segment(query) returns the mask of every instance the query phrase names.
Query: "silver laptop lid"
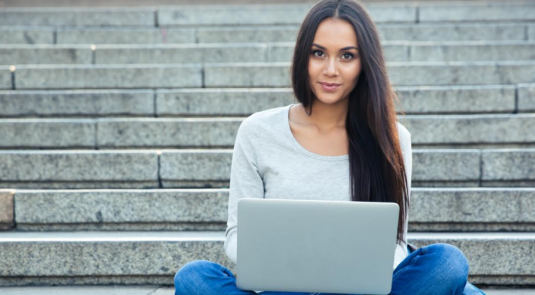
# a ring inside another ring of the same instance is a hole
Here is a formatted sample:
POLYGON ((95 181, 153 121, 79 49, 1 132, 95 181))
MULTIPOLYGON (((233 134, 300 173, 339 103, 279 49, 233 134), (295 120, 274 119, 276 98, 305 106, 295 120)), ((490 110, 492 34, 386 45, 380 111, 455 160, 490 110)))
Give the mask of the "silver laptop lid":
POLYGON ((391 290, 399 210, 399 204, 393 203, 311 200, 265 199, 242 198, 238 202, 237 279, 237 287, 243 290, 334 293, 351 294, 388 294, 391 290))

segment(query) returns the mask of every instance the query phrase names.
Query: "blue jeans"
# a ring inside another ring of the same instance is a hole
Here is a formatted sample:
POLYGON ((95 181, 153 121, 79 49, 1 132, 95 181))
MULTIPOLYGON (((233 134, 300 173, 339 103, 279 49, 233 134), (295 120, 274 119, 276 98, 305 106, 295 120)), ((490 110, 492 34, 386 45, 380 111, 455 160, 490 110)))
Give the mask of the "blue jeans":
MULTIPOLYGON (((408 295, 448 294, 463 295, 477 295, 486 294, 467 281, 469 267, 467 259, 461 251, 453 245, 442 243, 438 243, 419 248, 413 252, 408 246, 409 255, 394 269, 391 295, 403 294, 408 295)), ((204 260, 198 260, 186 263, 176 274, 174 280, 176 295, 217 295, 221 294, 228 295, 252 295, 257 293, 252 291, 240 290, 236 285, 236 278, 227 268, 216 263, 204 260)), ((279 292, 267 291, 259 294, 270 295, 274 294, 281 295, 307 295, 312 294, 329 295, 324 293, 279 292)))

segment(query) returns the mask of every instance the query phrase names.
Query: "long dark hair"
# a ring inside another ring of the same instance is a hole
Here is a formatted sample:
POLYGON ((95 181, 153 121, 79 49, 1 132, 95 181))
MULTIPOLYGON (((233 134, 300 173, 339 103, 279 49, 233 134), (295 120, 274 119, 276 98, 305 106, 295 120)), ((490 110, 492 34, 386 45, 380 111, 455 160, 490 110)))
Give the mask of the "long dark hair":
POLYGON ((362 67, 357 84, 349 96, 346 128, 349 144, 349 161, 350 165, 351 193, 353 201, 394 202, 400 206, 397 235, 397 244, 404 240, 404 230, 409 204, 407 179, 396 123, 397 119, 394 100, 399 100, 390 83, 381 45, 376 27, 366 10, 354 0, 325 0, 316 4, 305 17, 298 34, 291 69, 292 85, 295 97, 304 106, 308 113, 312 114, 312 103, 314 98, 308 78, 308 67, 311 48, 316 31, 320 23, 327 18, 341 19, 350 23, 354 28, 357 38, 362 67))

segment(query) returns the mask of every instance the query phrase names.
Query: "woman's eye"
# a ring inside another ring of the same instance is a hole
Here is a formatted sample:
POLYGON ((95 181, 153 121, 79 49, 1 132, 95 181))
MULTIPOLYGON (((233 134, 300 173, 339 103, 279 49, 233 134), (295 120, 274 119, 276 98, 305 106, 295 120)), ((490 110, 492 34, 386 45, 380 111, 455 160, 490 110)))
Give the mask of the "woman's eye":
MULTIPOLYGON (((349 60, 347 59, 353 59, 354 57, 354 55, 350 53, 346 53, 342 55, 343 59, 349 60)), ((313 49, 312 54, 317 57, 321 57, 323 54, 323 52, 318 50, 314 50, 313 49)))
POLYGON ((346 53, 341 56, 350 56, 345 59, 348 59, 355 57, 353 56, 355 55, 348 53, 346 53))
POLYGON ((317 53, 321 53, 322 55, 322 52, 318 50, 313 50, 312 53, 314 56, 319 56, 317 55, 315 54, 317 53))

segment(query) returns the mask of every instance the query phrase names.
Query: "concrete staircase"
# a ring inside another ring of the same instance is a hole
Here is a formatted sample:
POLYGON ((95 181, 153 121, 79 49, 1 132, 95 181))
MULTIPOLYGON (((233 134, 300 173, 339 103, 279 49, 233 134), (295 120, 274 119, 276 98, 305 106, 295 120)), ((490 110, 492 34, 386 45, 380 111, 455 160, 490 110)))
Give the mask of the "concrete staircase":
MULTIPOLYGON (((126 8, 0 8, 0 220, 0 294, 173 294, 173 276, 184 263, 199 259, 211 260, 236 270, 223 251, 232 150, 238 126, 250 113, 294 103, 289 84, 289 64, 299 24, 311 5, 304 4, 253 5, 167 6, 126 8)), ((491 294, 535 294, 535 249, 535 3, 523 2, 444 2, 366 4, 381 33, 390 77, 400 95, 399 120, 412 133, 413 167, 409 241, 419 246, 440 242, 450 243, 462 249, 470 263, 469 281, 491 294)))

